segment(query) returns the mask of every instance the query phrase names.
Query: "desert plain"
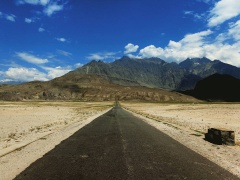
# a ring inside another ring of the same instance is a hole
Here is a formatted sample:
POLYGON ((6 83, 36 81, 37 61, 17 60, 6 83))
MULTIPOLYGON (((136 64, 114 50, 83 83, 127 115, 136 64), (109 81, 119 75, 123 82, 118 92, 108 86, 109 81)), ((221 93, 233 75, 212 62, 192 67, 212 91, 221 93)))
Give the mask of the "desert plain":
POLYGON ((142 117, 143 120, 189 148, 236 175, 240 178, 240 108, 240 104, 226 103, 163 103, 131 102, 122 102, 121 104, 124 108, 138 116, 142 117), (208 128, 222 128, 235 131, 235 139, 236 145, 234 146, 219 145, 213 144, 204 140, 205 136, 203 135, 207 132, 208 128))
POLYGON ((63 140, 74 134, 78 130, 96 118, 109 110, 113 106, 114 102, 60 102, 6 102, 2 101, 0 104, 0 168, 1 180, 5 180, 12 179, 32 163, 59 144, 63 140))
MULTIPOLYGON (((89 123, 97 117, 106 112, 114 105, 114 102, 50 102, 8 102, 2 101, 0 104, 0 169, 1 179, 5 180, 12 179, 18 174, 39 158, 52 149, 63 140, 67 138, 84 126, 89 123)), ((157 103, 135 102, 120 102, 121 106, 135 115, 140 117, 145 121, 184 145, 240 177, 240 148, 239 144, 240 138, 240 104, 235 104, 185 103, 157 103), (215 145, 204 140, 204 135, 209 127, 223 128, 235 130, 236 146, 215 145)))

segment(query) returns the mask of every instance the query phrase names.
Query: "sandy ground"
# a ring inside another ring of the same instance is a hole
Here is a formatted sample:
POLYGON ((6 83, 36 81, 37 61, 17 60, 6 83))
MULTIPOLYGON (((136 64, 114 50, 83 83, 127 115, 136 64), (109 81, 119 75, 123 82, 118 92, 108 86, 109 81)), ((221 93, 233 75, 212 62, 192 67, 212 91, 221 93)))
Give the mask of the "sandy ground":
POLYGON ((97 117, 109 110, 113 106, 113 102, 102 102, 98 103, 94 102, 13 102, 0 102, 0 168, 1 180, 5 180, 12 179, 32 163, 52 149, 63 140, 67 138, 82 127, 89 123, 97 117))
MULTIPOLYGON (((114 102, 103 102, 99 103, 83 102, 14 102, 0 102, 0 168, 1 180, 5 180, 12 179, 32 163, 52 149, 63 140, 67 138, 82 127, 89 123, 98 116, 110 109, 114 102)), ((236 141, 240 142, 240 104, 168 104, 131 102, 131 103, 124 102, 120 105, 133 112, 136 115, 141 117, 148 123, 195 151, 240 177, 240 146, 223 146, 215 145, 205 141, 203 133, 205 133, 209 127, 223 127, 235 131, 236 141)))
POLYGON ((126 109, 138 116, 142 118, 148 123, 160 130, 189 148, 200 154, 219 165, 236 175, 240 178, 240 131, 240 104, 182 104, 150 103, 128 102, 124 102, 120 104, 126 109), (204 140, 204 135, 209 127, 224 128, 236 131, 235 132, 235 136, 237 145, 233 146, 218 145, 212 144, 204 140))

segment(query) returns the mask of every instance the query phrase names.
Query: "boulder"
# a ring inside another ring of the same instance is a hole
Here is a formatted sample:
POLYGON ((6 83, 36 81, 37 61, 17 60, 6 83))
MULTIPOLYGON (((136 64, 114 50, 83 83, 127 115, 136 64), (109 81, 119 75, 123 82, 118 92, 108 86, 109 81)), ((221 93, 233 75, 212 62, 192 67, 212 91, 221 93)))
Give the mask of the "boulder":
POLYGON ((234 131, 225 129, 210 128, 209 130, 208 128, 208 133, 205 134, 205 140, 206 140, 212 143, 220 145, 224 144, 227 145, 234 146, 235 144, 235 135, 234 131))

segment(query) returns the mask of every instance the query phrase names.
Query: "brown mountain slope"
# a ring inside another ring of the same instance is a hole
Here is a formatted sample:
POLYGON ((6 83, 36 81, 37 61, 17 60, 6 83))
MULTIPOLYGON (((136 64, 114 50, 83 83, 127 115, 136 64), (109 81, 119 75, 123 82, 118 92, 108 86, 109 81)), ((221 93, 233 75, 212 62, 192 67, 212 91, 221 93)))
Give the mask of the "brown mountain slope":
POLYGON ((116 97, 119 100, 146 100, 151 101, 174 102, 194 102, 199 101, 195 99, 195 98, 175 92, 165 91, 167 90, 156 89, 144 87, 124 86, 114 84, 107 80, 102 76, 81 74, 68 74, 63 76, 47 82, 42 82, 36 81, 18 85, 4 85, 0 86, 0 100, 65 100, 71 100, 94 101, 104 101, 115 100, 116 97))

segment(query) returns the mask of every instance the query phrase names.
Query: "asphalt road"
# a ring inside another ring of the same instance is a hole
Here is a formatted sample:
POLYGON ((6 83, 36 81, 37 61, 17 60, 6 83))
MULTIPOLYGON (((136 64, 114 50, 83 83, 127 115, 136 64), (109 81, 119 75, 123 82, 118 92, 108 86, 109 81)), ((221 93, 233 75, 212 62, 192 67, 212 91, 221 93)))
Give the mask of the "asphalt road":
POLYGON ((32 164, 24 171, 15 178, 18 179, 28 179, 32 180, 43 179, 54 179, 58 180, 63 179, 99 179, 106 180, 110 179, 117 180, 135 179, 138 180, 142 179, 146 180, 149 179, 153 180, 158 179, 212 179, 238 179, 238 178, 222 168, 196 153, 182 145, 168 136, 117 106, 112 109, 112 110, 96 119, 67 139, 63 141, 51 151, 49 152, 32 164))

